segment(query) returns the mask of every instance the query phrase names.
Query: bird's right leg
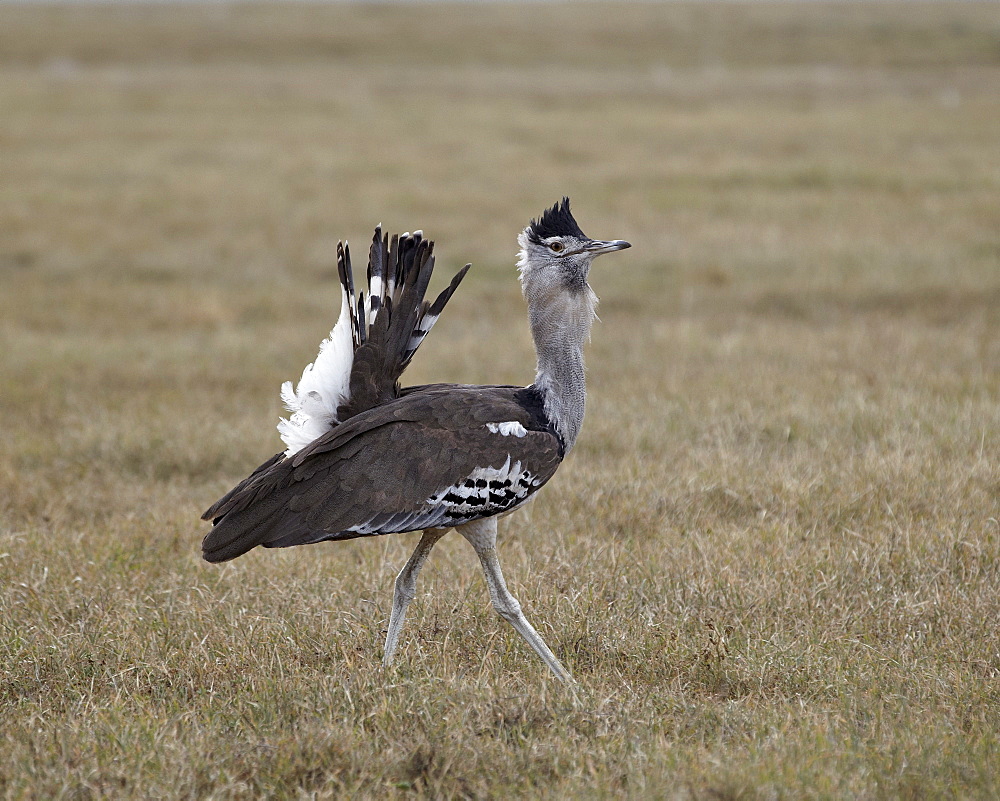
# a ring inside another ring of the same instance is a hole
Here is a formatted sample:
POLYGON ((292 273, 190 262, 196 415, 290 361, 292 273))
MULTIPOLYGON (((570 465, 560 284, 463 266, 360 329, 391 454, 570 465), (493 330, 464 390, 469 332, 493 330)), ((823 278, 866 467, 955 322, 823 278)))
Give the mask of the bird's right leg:
POLYGON ((415 596, 416 579, 419 572, 437 541, 446 533, 447 529, 429 529, 424 531, 415 550, 395 580, 393 602, 382 661, 383 667, 387 667, 391 664, 398 644, 398 640, 405 618, 407 608, 415 596))
POLYGON ((465 524, 457 530, 470 542, 478 555, 483 568, 488 590, 494 607, 498 614, 512 625, 523 638, 542 659, 556 677, 569 686, 575 683, 571 675, 549 648, 524 615, 519 603, 508 590, 500 566, 496 549, 497 523, 496 517, 490 517, 465 524))

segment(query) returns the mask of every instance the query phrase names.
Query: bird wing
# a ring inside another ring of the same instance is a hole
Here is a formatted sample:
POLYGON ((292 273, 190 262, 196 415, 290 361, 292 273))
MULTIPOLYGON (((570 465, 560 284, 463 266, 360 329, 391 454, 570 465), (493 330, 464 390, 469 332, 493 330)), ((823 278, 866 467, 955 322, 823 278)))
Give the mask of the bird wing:
POLYGON ((210 561, 226 561, 258 545, 276 547, 456 525, 509 511, 525 503, 554 473, 564 455, 561 442, 549 426, 536 393, 532 388, 433 386, 356 415, 291 458, 274 456, 204 514, 216 524, 203 543, 204 557, 210 561))

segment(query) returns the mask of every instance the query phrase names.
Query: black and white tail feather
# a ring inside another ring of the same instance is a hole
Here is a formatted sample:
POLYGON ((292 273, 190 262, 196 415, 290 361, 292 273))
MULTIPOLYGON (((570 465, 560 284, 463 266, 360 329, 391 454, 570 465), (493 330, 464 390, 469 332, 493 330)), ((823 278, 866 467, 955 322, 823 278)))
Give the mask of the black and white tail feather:
POLYGON ((399 379, 471 266, 467 264, 432 303, 424 298, 434 267, 434 241, 425 239, 421 231, 389 236, 376 227, 369 252, 367 291, 356 292, 349 245, 340 241, 337 249, 338 271, 341 287, 341 310, 337 323, 321 344, 315 361, 306 366, 295 388, 289 380, 282 385, 281 397, 291 416, 280 420, 277 428, 286 447, 284 454, 290 458, 338 424, 360 412, 399 396, 399 379))

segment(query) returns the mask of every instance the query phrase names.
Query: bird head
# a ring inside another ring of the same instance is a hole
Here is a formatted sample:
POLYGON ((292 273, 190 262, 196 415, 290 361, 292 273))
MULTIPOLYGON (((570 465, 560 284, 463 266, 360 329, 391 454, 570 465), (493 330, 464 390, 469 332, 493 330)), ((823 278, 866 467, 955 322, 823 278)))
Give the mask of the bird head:
POLYGON ((522 286, 526 295, 547 295, 558 291, 574 294, 587 292, 589 288, 587 281, 591 264, 597 256, 631 247, 625 240, 594 240, 585 235, 571 213, 569 199, 564 197, 527 226, 518 237, 520 248, 518 264, 522 286))

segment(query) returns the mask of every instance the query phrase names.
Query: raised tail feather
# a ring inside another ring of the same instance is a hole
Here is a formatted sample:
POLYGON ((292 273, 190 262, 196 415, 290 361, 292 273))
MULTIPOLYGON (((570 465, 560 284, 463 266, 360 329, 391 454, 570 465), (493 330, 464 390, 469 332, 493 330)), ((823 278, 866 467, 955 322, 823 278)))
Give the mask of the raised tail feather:
POLYGON ((279 421, 278 428, 289 457, 347 418, 398 396, 398 380, 471 265, 466 265, 432 304, 423 299, 434 268, 433 241, 425 240, 421 231, 400 236, 383 235, 380 225, 375 231, 369 253, 366 290, 356 291, 349 246, 342 242, 337 245, 338 271, 341 287, 341 315, 328 338, 322 341, 317 359, 306 367, 295 390, 289 381, 282 386, 281 396, 292 417, 279 421))
MULTIPOLYGON (((432 304, 424 298, 434 268, 433 241, 424 239, 421 232, 389 237, 376 228, 370 251, 368 270, 369 296, 361 294, 354 306, 352 321, 354 352, 348 396, 338 409, 337 418, 341 422, 359 413, 399 397, 399 378, 470 267, 466 265, 432 304)), ((349 280, 351 272, 349 251, 344 247, 343 272, 349 280)))

